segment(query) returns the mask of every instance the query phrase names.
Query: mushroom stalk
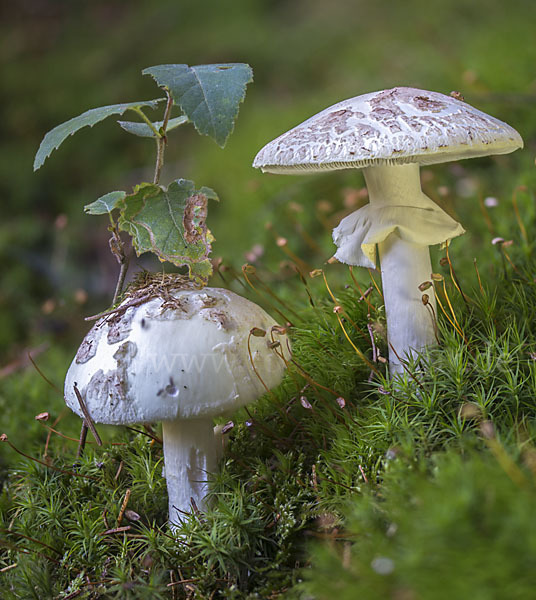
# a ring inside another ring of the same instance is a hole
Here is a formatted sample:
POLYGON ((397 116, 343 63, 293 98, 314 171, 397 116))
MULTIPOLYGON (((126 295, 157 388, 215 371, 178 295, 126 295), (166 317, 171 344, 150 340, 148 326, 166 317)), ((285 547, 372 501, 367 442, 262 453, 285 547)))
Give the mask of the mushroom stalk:
POLYGON ((395 234, 391 234, 378 245, 381 267, 382 284, 387 323, 389 350, 389 370, 391 375, 405 371, 400 361, 407 359, 413 350, 419 350, 435 343, 435 327, 433 319, 436 313, 436 303, 433 291, 429 295, 428 306, 424 305, 422 301, 423 294, 418 287, 423 282, 429 280, 432 269, 428 246, 419 245, 404 241, 395 234))
MULTIPOLYGON (((378 244, 381 268, 382 284, 386 314, 389 349, 389 362, 391 375, 404 371, 401 361, 407 359, 412 353, 435 343, 435 328, 436 302, 434 293, 429 294, 428 305, 423 304, 422 297, 423 293, 418 286, 431 278, 432 269, 428 244, 407 240, 408 236, 417 241, 421 236, 425 240, 432 231, 413 231, 410 237, 404 233, 404 224, 399 222, 393 232, 378 244)), ((371 207, 379 208, 397 207, 395 211, 406 210, 408 214, 408 223, 412 221, 411 214, 414 209, 438 210, 437 205, 421 191, 419 173, 419 165, 413 163, 405 165, 368 167, 364 171, 371 207)))
POLYGON ((217 452, 212 418, 197 419, 164 421, 162 425, 163 431, 163 442, 165 470, 169 502, 169 517, 171 525, 178 525, 181 520, 181 514, 192 511, 192 499, 201 511, 206 505, 204 499, 207 492, 207 476, 215 470, 217 459, 217 452))

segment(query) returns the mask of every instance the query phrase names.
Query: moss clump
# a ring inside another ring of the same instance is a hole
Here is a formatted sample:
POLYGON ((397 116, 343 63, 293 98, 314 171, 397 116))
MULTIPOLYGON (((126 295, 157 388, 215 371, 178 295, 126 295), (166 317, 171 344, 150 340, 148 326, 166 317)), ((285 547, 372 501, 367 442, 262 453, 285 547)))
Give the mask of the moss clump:
MULTIPOLYGON (((186 517, 178 537, 167 530, 165 481, 162 476, 162 448, 158 441, 144 434, 123 433, 100 449, 89 445, 81 459, 75 461, 76 443, 55 436, 47 451, 53 465, 67 474, 27 461, 11 472, 2 497, 3 543, 0 590, 5 598, 228 598, 325 597, 329 592, 327 573, 340 573, 341 587, 332 587, 342 598, 370 588, 370 597, 446 598, 440 585, 425 593, 428 571, 441 561, 441 574, 461 570, 465 595, 476 596, 491 585, 504 586, 515 577, 512 588, 521 599, 530 576, 523 577, 533 537, 528 503, 534 493, 530 469, 521 466, 534 437, 536 377, 535 326, 527 317, 536 311, 536 291, 530 262, 513 255, 517 271, 508 270, 491 294, 477 286, 464 301, 452 282, 438 292, 445 308, 438 321, 443 346, 423 354, 401 382, 393 383, 382 377, 382 363, 372 363, 377 373, 370 378, 373 347, 385 356, 381 299, 375 290, 362 302, 351 278, 347 289, 332 297, 320 278, 310 280, 307 297, 309 306, 286 306, 297 314, 292 332, 294 355, 283 384, 249 411, 235 415, 222 465, 211 484, 212 509, 186 517), (481 556, 497 530, 500 542, 489 565, 481 556), (516 516, 498 524, 515 494, 516 516), (470 577, 457 549, 472 548, 464 564, 480 572, 470 577), (496 573, 502 554, 506 565, 503 574, 496 573), (397 536, 391 536, 390 523, 397 524, 397 536), (445 542, 451 547, 433 558, 445 542), (519 549, 511 544, 518 536, 519 549)), ((459 590, 452 581, 452 598, 459 590)))
POLYGON ((507 471, 489 454, 472 452, 463 456, 453 452, 433 455, 429 461, 415 461, 406 457, 394 459, 385 470, 381 486, 372 486, 369 492, 356 499, 348 513, 343 540, 314 548, 313 568, 307 571, 305 588, 318 600, 336 598, 348 600, 361 597, 370 600, 393 598, 404 600, 470 598, 485 600, 504 598, 519 600, 528 600, 533 597, 536 583, 536 522, 533 517, 536 500, 536 481, 529 469, 520 470, 509 458, 507 471))

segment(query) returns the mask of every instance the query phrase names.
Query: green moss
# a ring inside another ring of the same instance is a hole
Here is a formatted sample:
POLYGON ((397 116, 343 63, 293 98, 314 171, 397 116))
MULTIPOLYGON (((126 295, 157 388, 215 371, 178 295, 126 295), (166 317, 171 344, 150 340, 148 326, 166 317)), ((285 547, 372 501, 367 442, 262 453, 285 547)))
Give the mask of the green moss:
POLYGON ((394 459, 385 470, 381 486, 372 486, 367 493, 353 501, 340 541, 315 547, 312 568, 305 573, 307 583, 303 586, 318 600, 337 597, 343 600, 363 597, 371 600, 388 598, 427 599, 475 598, 479 600, 506 598, 527 600, 533 596, 536 579, 536 525, 533 518, 536 489, 534 477, 526 468, 522 471, 521 482, 511 480, 508 473, 487 453, 469 453, 463 456, 453 452, 435 455, 428 461, 414 461, 406 457, 394 459))
POLYGON ((172 536, 166 526, 167 505, 161 446, 143 434, 111 437, 102 449, 89 445, 81 459, 75 462, 76 443, 55 437, 48 451, 54 466, 78 475, 61 473, 26 460, 11 472, 2 500, 4 543, 2 566, 18 565, 4 572, 0 587, 5 597, 65 597, 79 589, 81 597, 172 597, 218 597, 239 598, 305 594, 298 582, 305 576, 316 598, 330 593, 324 576, 338 565, 336 592, 350 598, 356 585, 380 595, 410 589, 416 598, 447 598, 437 584, 437 595, 422 595, 433 576, 427 574, 441 563, 441 574, 460 570, 459 582, 452 582, 452 598, 462 586, 472 594, 493 585, 504 586, 515 576, 513 591, 520 599, 529 579, 521 577, 532 538, 529 509, 523 507, 534 492, 528 470, 523 476, 528 484, 519 486, 517 465, 530 449, 535 429, 536 362, 533 357, 536 330, 527 317, 536 307, 535 282, 527 277, 531 263, 515 255, 517 273, 510 268, 491 293, 472 289, 467 306, 451 282, 446 288, 461 335, 444 315, 438 322, 443 345, 424 353, 402 381, 388 381, 380 373, 368 383, 370 369, 346 338, 338 317, 356 348, 371 360, 372 353, 367 324, 372 323, 376 348, 385 354, 380 298, 376 290, 369 295, 370 307, 359 299, 352 281, 333 301, 320 277, 309 281, 309 296, 298 279, 294 290, 310 300, 309 307, 292 304, 285 307, 300 314, 292 330, 293 364, 281 386, 254 406, 236 415, 223 461, 211 484, 212 507, 205 514, 192 514, 182 525, 179 536, 172 536), (481 555, 509 501, 518 492, 511 531, 505 520, 498 531, 501 542, 490 565, 498 563, 502 552, 513 561, 501 574, 489 573, 481 555), (385 533, 386 519, 401 524, 394 542, 385 533), (127 517, 117 521, 127 489, 130 493, 127 517), (382 577, 378 571, 395 563, 397 576, 382 577), (313 551, 312 567, 309 552, 314 539, 332 540, 313 551), (526 519, 518 550, 511 546, 526 519), (447 548, 443 554, 428 550, 431 543, 447 548), (422 495, 426 513, 411 498, 422 495), (462 561, 460 551, 474 547, 462 561), (468 575, 471 569, 479 570, 473 581, 468 575), (452 527, 458 513, 458 529, 452 527))

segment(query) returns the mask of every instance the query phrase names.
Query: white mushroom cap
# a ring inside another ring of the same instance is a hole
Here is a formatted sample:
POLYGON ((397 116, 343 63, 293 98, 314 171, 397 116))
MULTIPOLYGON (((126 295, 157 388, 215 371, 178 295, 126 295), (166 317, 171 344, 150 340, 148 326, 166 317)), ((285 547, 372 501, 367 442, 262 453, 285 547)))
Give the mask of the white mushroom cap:
POLYGON ((84 417, 74 390, 76 384, 94 422, 124 424, 168 420, 213 417, 235 409, 256 399, 266 391, 252 366, 248 349, 248 337, 255 368, 268 388, 276 387, 283 375, 285 364, 276 351, 288 353, 286 335, 274 336, 282 345, 276 350, 270 348, 270 329, 278 324, 259 306, 227 290, 207 287, 201 290, 171 291, 172 303, 157 297, 140 305, 127 308, 125 312, 100 319, 88 333, 70 367, 65 380, 65 399, 68 406, 80 416, 84 417), (250 336, 250 330, 254 327, 268 331, 265 337, 250 336))
POLYGON ((396 87, 389 90, 365 94, 338 103, 326 109, 280 136, 262 148, 255 158, 253 166, 266 172, 296 174, 312 171, 365 167, 369 166, 414 163, 424 165, 510 152, 523 147, 523 142, 518 132, 507 124, 478 110, 456 98, 438 93, 404 87, 396 87))

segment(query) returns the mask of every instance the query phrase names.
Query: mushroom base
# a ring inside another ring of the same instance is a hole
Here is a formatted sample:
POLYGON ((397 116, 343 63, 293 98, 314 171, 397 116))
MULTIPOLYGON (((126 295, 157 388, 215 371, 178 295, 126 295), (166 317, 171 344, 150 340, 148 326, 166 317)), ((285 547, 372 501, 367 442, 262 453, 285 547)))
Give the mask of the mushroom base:
POLYGON ((418 286, 426 281, 430 281, 432 270, 428 246, 420 245, 405 241, 395 234, 390 234, 384 241, 378 244, 381 267, 382 283, 386 314, 389 349, 389 370, 391 375, 404 372, 404 368, 401 362, 411 356, 413 351, 419 351, 425 347, 436 343, 434 318, 437 313, 435 296, 432 290, 429 294, 428 305, 423 305, 423 293, 418 286))
POLYGON ((177 525, 182 521, 182 514, 193 511, 192 499, 198 509, 202 510, 206 507, 205 498, 207 491, 207 476, 214 471, 217 463, 217 451, 212 418, 169 421, 163 421, 163 442, 166 480, 167 484, 169 505, 169 520, 171 525, 177 525))

